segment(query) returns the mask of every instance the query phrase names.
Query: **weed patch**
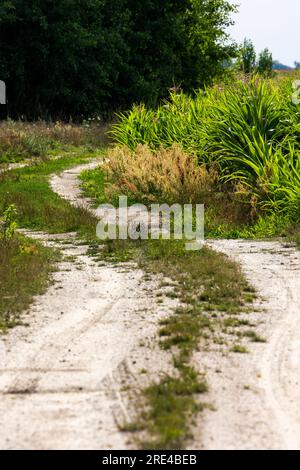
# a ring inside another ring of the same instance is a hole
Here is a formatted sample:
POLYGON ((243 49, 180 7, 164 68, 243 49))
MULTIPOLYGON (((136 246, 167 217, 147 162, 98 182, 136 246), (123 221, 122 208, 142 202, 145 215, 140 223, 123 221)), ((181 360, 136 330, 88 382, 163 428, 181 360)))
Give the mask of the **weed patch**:
POLYGON ((161 322, 158 334, 160 346, 171 353, 173 359, 174 375, 165 377, 157 383, 152 384, 142 391, 141 404, 141 412, 136 421, 129 426, 125 425, 124 429, 136 433, 142 430, 143 438, 137 437, 137 443, 141 448, 152 449, 181 449, 190 435, 190 425, 196 413, 206 406, 199 397, 208 390, 205 378, 200 376, 193 365, 193 354, 202 342, 212 337, 213 333, 219 329, 249 325, 238 318, 238 314, 247 309, 247 297, 254 291, 245 279, 237 264, 222 255, 205 248, 198 252, 187 252, 183 241, 171 241, 153 240, 148 242, 138 241, 110 241, 105 243, 104 249, 98 250, 94 247, 93 255, 99 259, 119 261, 133 260, 146 272, 146 276, 152 274, 162 274, 170 280, 172 286, 175 286, 179 306, 175 309, 173 315, 161 322))
POLYGON ((59 173, 70 167, 84 163, 91 158, 91 154, 83 153, 74 154, 67 154, 63 157, 58 159, 51 159, 32 166, 4 173, 1 177, 0 186, 0 211, 3 212, 5 208, 13 204, 17 209, 18 216, 17 219, 19 226, 34 230, 41 230, 50 233, 63 233, 77 231, 83 236, 89 237, 93 237, 95 232, 97 221, 86 209, 79 207, 74 207, 54 193, 50 187, 48 179, 52 173, 59 173))
POLYGON ((7 241, 0 242, 0 331, 5 331, 19 323, 20 319, 20 314, 29 307, 35 295, 43 293, 47 286, 56 261, 58 260, 58 253, 53 250, 44 247, 35 241, 19 236, 15 236, 14 238, 7 241))

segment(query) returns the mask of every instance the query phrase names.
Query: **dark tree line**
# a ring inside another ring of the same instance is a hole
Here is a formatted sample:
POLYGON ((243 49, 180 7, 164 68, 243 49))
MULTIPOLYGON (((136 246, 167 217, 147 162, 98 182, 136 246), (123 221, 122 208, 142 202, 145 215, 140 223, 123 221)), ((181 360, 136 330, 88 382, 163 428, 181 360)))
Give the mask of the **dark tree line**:
POLYGON ((96 113, 103 114, 130 106, 133 102, 144 101, 150 104, 167 94, 167 90, 174 84, 190 91, 209 82, 222 71, 222 64, 233 54, 233 47, 228 41, 225 33, 233 7, 225 0, 0 0, 0 78, 6 82, 8 99, 7 112, 13 117, 23 116, 30 119, 41 117, 59 117, 64 118, 86 116, 96 113))

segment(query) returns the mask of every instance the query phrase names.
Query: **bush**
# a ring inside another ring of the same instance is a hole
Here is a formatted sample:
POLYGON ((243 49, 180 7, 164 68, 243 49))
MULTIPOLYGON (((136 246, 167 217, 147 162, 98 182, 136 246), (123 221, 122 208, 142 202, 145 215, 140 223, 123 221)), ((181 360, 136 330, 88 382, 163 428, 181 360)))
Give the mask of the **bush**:
MULTIPOLYGON (((176 141, 188 155, 196 155, 199 164, 217 171, 226 190, 237 194, 243 203, 253 205, 253 216, 260 211, 277 212, 289 214, 291 218, 299 217, 300 185, 300 107, 292 103, 291 97, 293 91, 291 79, 266 79, 255 76, 238 80, 228 85, 216 86, 199 93, 193 98, 183 93, 171 95, 169 101, 164 103, 156 109, 148 109, 144 106, 135 107, 126 115, 120 116, 120 122, 113 127, 112 134, 118 143, 126 146, 133 151, 140 144, 147 144, 154 150, 162 146, 168 149, 176 141)), ((198 192, 193 188, 192 193, 198 192)))
POLYGON ((0 243, 4 243, 13 239, 17 226, 16 220, 17 218, 17 211, 15 206, 14 205, 10 205, 4 210, 3 214, 0 218, 0 243))
POLYGON ((171 203, 204 203, 203 198, 209 193, 216 189, 218 175, 214 168, 207 170, 205 166, 199 166, 195 157, 187 155, 179 146, 174 144, 170 149, 161 148, 154 152, 144 145, 138 145, 135 152, 125 148, 116 148, 110 151, 106 161, 101 168, 109 182, 106 186, 106 194, 108 198, 113 198, 117 195, 127 195, 136 202, 151 203, 156 202, 171 203))

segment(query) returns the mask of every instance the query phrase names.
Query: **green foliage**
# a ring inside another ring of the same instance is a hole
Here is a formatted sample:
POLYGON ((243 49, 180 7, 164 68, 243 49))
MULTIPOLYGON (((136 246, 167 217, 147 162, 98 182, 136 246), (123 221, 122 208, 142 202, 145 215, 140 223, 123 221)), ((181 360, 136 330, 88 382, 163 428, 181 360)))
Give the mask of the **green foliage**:
POLYGON ((275 210, 283 212, 290 212, 291 216, 296 215, 299 207, 300 170, 300 149, 297 143, 297 134, 299 130, 296 125, 294 116, 290 114, 288 97, 284 100, 274 85, 269 81, 262 80, 255 77, 248 83, 240 82, 226 89, 222 93, 211 91, 208 95, 208 118, 205 124, 204 131, 207 152, 210 159, 217 162, 222 171, 224 180, 233 182, 238 185, 242 196, 246 197, 263 210, 275 210))
POLYGON ((58 259, 57 253, 52 249, 44 247, 39 243, 28 238, 17 235, 3 243, 0 243, 0 333, 20 323, 20 316, 24 310, 28 309, 33 300, 35 295, 43 293, 49 284, 49 279, 54 266, 54 262, 58 259))
POLYGON ((128 114, 119 116, 119 123, 113 127, 112 135, 118 143, 127 146, 133 151, 139 143, 148 144, 153 150, 162 145, 168 148, 174 142, 179 143, 190 155, 197 155, 199 163, 217 167, 223 183, 223 192, 234 192, 242 202, 252 205, 254 215, 276 212, 284 216, 288 214, 291 220, 299 219, 300 199, 300 106, 292 103, 292 79, 272 80, 255 76, 250 79, 237 80, 229 84, 209 88, 193 97, 183 94, 171 94, 170 99, 155 109, 149 109, 143 105, 134 107, 128 114))
POLYGON ((0 242, 5 242, 10 240, 14 237, 15 231, 17 227, 16 219, 17 217, 17 211, 15 206, 14 205, 10 205, 4 210, 3 214, 0 218, 0 242))
POLYGON ((199 145, 199 133, 202 125, 204 109, 204 93, 200 90, 194 98, 183 93, 172 92, 168 100, 163 101, 156 110, 147 108, 144 104, 134 106, 128 113, 119 115, 118 124, 112 126, 111 134, 113 138, 118 144, 128 146, 131 150, 135 150, 138 144, 147 144, 152 149, 157 149, 161 145, 169 148, 174 142, 180 144, 183 148, 191 153, 198 154, 200 150, 199 145))
POLYGON ((256 54, 254 46, 251 40, 249 39, 245 39, 241 47, 240 48, 238 60, 238 65, 240 70, 246 74, 250 74, 254 72, 256 65, 256 54))
POLYGON ((266 48, 260 53, 258 61, 258 65, 257 69, 259 74, 269 76, 271 76, 273 71, 273 64, 274 62, 272 53, 266 48))
POLYGON ((8 103, 7 108, 10 116, 24 116, 28 118, 45 117, 54 117, 68 118, 72 116, 80 117, 127 107, 134 102, 142 100, 153 104, 157 99, 166 95, 169 88, 175 84, 180 84, 186 90, 208 83, 223 71, 221 64, 233 54, 233 47, 227 39, 226 29, 230 21, 230 14, 234 9, 227 0, 119 0, 59 0, 54 2, 49 0, 11 0, 0 3, 0 77, 7 83, 8 103))

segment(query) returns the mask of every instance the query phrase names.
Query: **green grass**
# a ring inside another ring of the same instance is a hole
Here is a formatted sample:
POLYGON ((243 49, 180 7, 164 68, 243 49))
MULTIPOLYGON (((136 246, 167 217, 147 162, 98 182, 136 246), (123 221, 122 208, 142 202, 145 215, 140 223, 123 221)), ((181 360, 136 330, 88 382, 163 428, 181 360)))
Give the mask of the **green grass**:
POLYGON ((80 151, 75 154, 67 154, 61 158, 57 159, 49 159, 32 166, 4 173, 0 177, 0 213, 12 203, 16 206, 18 214, 17 222, 20 227, 35 230, 40 230, 52 233, 63 233, 77 231, 83 236, 90 237, 94 237, 96 226, 96 220, 86 209, 74 207, 54 193, 50 187, 49 182, 50 175, 54 173, 59 173, 67 169, 86 162, 95 155, 80 151))
MULTIPOLYGON (((87 162, 94 155, 78 149, 76 153, 66 153, 62 158, 56 159, 39 160, 35 165, 28 167, 0 174, 0 214, 13 203, 17 211, 17 223, 19 227, 51 233, 63 233, 77 231, 79 235, 85 239, 94 239, 97 221, 88 211, 72 206, 52 191, 49 184, 49 178, 51 174, 61 172, 68 168, 87 162)), ((46 290, 54 261, 57 257, 56 252, 24 237, 16 236, 10 240, 0 241, 0 330, 4 330, 18 324, 21 312, 28 308, 34 296, 46 290)))
POLYGON ((37 242, 21 236, 16 236, 12 240, 0 242, 0 331, 4 332, 9 328, 11 328, 20 322, 20 314, 29 307, 35 295, 43 293, 48 285, 51 274, 54 268, 54 264, 58 259, 58 253, 52 249, 45 248, 37 242))
MULTIPOLYGON (((255 227, 240 227, 225 221, 217 224, 213 217, 209 236, 225 236, 236 238, 240 236, 255 237, 260 233, 273 235, 280 231, 266 216, 270 215, 288 222, 299 222, 300 194, 300 136, 299 105, 292 104, 293 76, 278 80, 255 77, 238 77, 229 84, 211 87, 204 92, 200 91, 193 97, 183 94, 171 94, 169 101, 160 104, 156 109, 149 109, 142 105, 133 107, 127 114, 119 116, 119 121, 111 130, 116 142, 134 151, 139 144, 147 144, 154 152, 161 146, 170 147, 174 142, 180 144, 188 154, 197 156, 199 163, 218 169, 220 189, 225 193, 235 194, 236 202, 244 203, 245 212, 250 209, 251 220, 255 227), (266 217, 267 223, 263 224, 266 217)), ((218 207, 216 203, 214 209, 218 207)))
POLYGON ((234 353, 239 354, 247 354, 249 352, 247 348, 241 345, 236 345, 230 350, 234 353))
POLYGON ((195 415, 202 410, 204 405, 198 404, 194 397, 207 391, 207 386, 205 381, 200 381, 197 372, 192 368, 187 367, 184 371, 182 370, 179 378, 171 377, 167 377, 158 384, 153 384, 144 391, 144 396, 147 402, 148 411, 141 417, 146 427, 148 435, 153 439, 142 441, 142 447, 146 449, 156 449, 160 450, 175 449, 179 449, 183 447, 183 443, 190 434, 189 423, 187 416, 195 415))
POLYGON ((193 364, 192 357, 202 341, 209 337, 213 341, 215 332, 220 331, 232 326, 232 318, 242 323, 233 326, 244 326, 243 320, 239 320, 238 314, 247 311, 249 294, 254 294, 254 290, 245 279, 238 265, 222 255, 205 248, 198 252, 187 252, 183 241, 168 241, 155 240, 146 242, 116 241, 106 242, 103 250, 99 251, 96 247, 90 253, 99 260, 120 261, 135 260, 147 274, 164 274, 175 288, 175 296, 181 303, 181 307, 175 309, 173 315, 161 322, 158 339, 161 348, 170 351, 175 375, 164 377, 161 381, 152 384, 143 391, 140 405, 141 411, 135 422, 123 428, 128 431, 137 432, 137 446, 149 449, 181 449, 190 435, 190 425, 197 412, 205 406, 200 396, 208 390, 205 379, 199 375, 193 364), (146 434, 146 438, 139 438, 141 429, 146 434), (226 325, 226 319, 231 322, 226 325))
POLYGON ((100 167, 92 170, 86 170, 81 173, 80 177, 81 183, 82 181, 81 187, 86 196, 90 197, 94 202, 96 207, 101 204, 108 202, 105 196, 105 176, 100 167))
POLYGON ((251 342, 258 343, 265 343, 266 341, 266 340, 255 332, 256 331, 250 330, 248 330, 240 334, 243 336, 250 339, 251 342))

